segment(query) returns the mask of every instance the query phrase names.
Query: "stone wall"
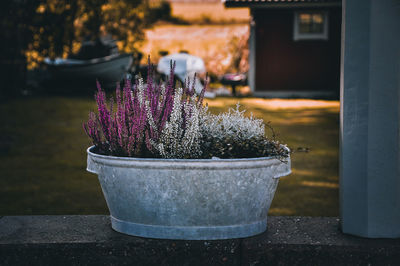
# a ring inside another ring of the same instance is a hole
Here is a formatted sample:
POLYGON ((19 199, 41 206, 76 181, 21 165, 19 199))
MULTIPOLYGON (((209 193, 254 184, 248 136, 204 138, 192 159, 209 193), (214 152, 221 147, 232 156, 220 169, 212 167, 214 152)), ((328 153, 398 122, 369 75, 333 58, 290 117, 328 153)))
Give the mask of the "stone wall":
POLYGON ((268 265, 400 265, 400 239, 365 239, 342 234, 339 229, 339 222, 337 218, 331 217, 318 218, 304 217, 270 217, 268 223, 268 230, 264 233, 251 238, 216 241, 193 241, 148 239, 124 235, 111 230, 109 216, 5 216, 0 219, 0 265, 268 265))

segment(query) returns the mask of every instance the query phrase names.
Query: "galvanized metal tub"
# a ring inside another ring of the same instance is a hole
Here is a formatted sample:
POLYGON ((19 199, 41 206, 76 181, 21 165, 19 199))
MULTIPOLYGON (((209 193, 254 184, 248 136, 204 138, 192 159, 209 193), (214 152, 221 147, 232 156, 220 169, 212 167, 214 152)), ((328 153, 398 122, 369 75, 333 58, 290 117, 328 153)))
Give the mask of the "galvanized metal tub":
POLYGON ((87 150, 88 155, 87 168, 89 172, 97 174, 110 212, 112 227, 116 231, 135 236, 166 239, 204 240, 224 239, 248 237, 264 232, 267 226, 267 214, 280 178, 291 173, 290 158, 285 162, 272 158, 228 159, 156 159, 117 157, 100 155, 92 152, 93 146, 87 150))

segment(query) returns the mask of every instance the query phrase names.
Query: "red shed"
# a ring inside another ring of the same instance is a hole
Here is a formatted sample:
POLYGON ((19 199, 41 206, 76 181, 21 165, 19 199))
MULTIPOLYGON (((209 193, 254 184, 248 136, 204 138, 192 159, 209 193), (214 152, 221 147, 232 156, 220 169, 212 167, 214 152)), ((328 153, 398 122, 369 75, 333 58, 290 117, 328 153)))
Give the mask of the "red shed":
POLYGON ((253 94, 257 96, 278 97, 339 97, 340 77, 341 18, 341 0, 224 0, 225 7, 249 7, 251 12, 250 35, 249 45, 250 49, 249 63, 250 67, 248 81, 253 94))

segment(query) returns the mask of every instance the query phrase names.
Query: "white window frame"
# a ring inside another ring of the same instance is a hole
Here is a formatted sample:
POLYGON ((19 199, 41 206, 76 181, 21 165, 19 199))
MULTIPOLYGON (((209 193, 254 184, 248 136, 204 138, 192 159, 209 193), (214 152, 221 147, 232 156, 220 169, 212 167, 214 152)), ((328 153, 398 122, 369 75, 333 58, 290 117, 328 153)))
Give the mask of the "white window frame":
POLYGON ((328 40, 328 30, 329 26, 328 22, 329 16, 328 11, 319 11, 310 10, 306 11, 295 11, 294 14, 294 24, 293 37, 294 41, 309 40, 328 40), (302 13, 322 13, 324 17, 323 33, 300 33, 299 30, 299 15, 302 13))

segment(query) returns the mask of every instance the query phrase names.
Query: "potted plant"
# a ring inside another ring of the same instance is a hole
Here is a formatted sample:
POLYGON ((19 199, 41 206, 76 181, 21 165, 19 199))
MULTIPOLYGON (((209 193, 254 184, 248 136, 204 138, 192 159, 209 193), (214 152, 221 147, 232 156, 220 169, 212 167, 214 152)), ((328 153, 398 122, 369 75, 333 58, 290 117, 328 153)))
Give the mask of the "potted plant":
POLYGON ((111 99, 107 105, 105 93, 98 82, 98 91, 95 97, 98 107, 98 114, 91 112, 84 128, 94 145, 88 149, 88 171, 97 174, 109 209, 113 229, 122 233, 144 237, 170 239, 222 239, 247 237, 261 233, 266 230, 267 214, 280 177, 291 173, 289 151, 285 145, 265 136, 263 121, 252 116, 248 117, 239 108, 217 115, 211 114, 203 104, 204 89, 199 96, 194 91, 194 81, 187 80, 183 86, 176 85, 173 79, 174 65, 171 65, 171 73, 165 84, 154 84, 149 66, 146 85, 141 77, 133 81, 127 80, 122 88, 116 87, 116 103, 111 99))

